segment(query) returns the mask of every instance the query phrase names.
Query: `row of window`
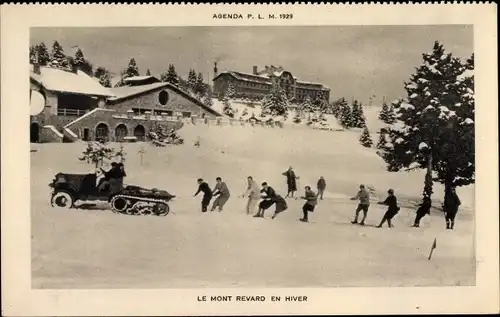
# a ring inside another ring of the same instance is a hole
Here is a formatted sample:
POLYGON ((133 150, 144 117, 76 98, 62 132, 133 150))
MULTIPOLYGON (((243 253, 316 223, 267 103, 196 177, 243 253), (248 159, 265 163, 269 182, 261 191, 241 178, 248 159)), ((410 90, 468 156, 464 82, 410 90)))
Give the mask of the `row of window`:
POLYGON ((134 113, 134 114, 138 114, 140 115, 148 113, 149 114, 159 115, 170 116, 174 116, 180 115, 184 117, 191 117, 193 113, 184 111, 182 112, 167 110, 156 110, 144 108, 131 108, 134 113))

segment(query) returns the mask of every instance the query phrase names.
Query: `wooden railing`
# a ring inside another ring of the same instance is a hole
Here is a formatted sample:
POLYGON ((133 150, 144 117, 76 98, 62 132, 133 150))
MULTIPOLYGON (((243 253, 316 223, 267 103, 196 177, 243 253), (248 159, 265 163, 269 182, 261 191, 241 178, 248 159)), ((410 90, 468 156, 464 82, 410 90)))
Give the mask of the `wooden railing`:
POLYGON ((87 110, 73 109, 61 108, 59 110, 58 108, 57 115, 60 116, 74 116, 79 117, 83 115, 89 111, 87 110))

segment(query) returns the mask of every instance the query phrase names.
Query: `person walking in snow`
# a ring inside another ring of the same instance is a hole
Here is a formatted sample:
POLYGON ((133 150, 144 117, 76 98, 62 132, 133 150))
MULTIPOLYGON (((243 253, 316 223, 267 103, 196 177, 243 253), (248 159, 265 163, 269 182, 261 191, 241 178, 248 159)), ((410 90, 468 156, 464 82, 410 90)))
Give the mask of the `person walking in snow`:
POLYGON ((382 202, 378 202, 378 204, 385 205, 389 206, 381 221, 377 228, 381 228, 383 224, 387 221, 389 227, 392 228, 393 226, 391 222, 391 221, 395 215, 399 212, 400 208, 397 204, 397 199, 395 195, 394 194, 394 190, 389 188, 388 193, 388 197, 382 202))
POLYGON ((252 214, 256 207, 260 199, 260 189, 256 182, 253 179, 250 175, 247 179, 248 185, 247 190, 239 197, 248 197, 248 198, 246 206, 246 213, 247 215, 252 214))
POLYGON ((427 196, 425 196, 422 202, 416 212, 416 216, 413 227, 414 227, 418 228, 420 224, 420 220, 426 215, 430 215, 430 210, 432 203, 431 198, 427 196))
POLYGON ((292 197, 293 199, 294 194, 295 190, 296 192, 297 190, 296 180, 300 178, 296 176, 294 171, 293 170, 292 166, 290 166, 288 170, 282 173, 283 176, 286 176, 287 182, 288 192, 285 198, 292 197))
POLYGON ((300 198, 307 200, 306 201, 302 208, 303 212, 303 218, 299 219, 300 221, 304 222, 308 222, 308 213, 310 212, 314 212, 318 197, 317 197, 316 193, 312 191, 310 186, 306 186, 305 189, 305 195, 300 198))
POLYGON ((318 195, 320 200, 324 200, 323 199, 324 190, 326 189, 326 182, 323 176, 321 176, 318 181, 317 184, 317 195, 318 195))
POLYGON ((355 217, 353 221, 350 223, 355 224, 357 224, 360 211, 363 211, 363 216, 361 221, 359 224, 363 226, 365 225, 365 222, 369 208, 370 204, 370 198, 369 193, 366 189, 364 185, 360 185, 359 190, 356 196, 352 197, 351 200, 359 200, 359 203, 355 211, 355 217))
POLYGON ((454 225, 455 219, 458 209, 461 204, 461 202, 458 196, 454 187, 448 187, 446 190, 444 199, 443 210, 445 214, 446 225, 446 229, 454 230, 454 225))
POLYGON ((213 192, 213 197, 217 196, 217 197, 213 203, 211 210, 212 211, 213 211, 218 207, 220 213, 223 209, 223 207, 230 197, 230 193, 228 188, 225 182, 222 181, 221 177, 217 177, 216 180, 216 185, 213 192))
POLYGON ((192 196, 196 197, 200 192, 203 192, 203 198, 201 203, 202 207, 202 212, 207 212, 208 207, 212 198, 212 191, 209 186, 206 182, 204 182, 202 178, 198 178, 197 182, 199 186, 197 192, 192 196))
POLYGON ((262 197, 263 199, 259 205, 259 212, 253 217, 257 217, 264 218, 264 212, 273 205, 276 204, 275 208, 275 212, 271 219, 275 219, 278 214, 284 211, 288 208, 287 204, 284 198, 277 194, 273 188, 269 186, 266 182, 262 182, 262 189, 260 192, 264 194, 262 197))

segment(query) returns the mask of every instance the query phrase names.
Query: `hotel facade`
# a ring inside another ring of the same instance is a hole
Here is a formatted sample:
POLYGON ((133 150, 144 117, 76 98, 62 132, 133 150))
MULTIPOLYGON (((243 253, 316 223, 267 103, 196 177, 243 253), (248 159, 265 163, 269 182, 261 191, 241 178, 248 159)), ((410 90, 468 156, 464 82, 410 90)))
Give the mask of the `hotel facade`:
POLYGON ((289 100, 293 102, 302 102, 307 96, 314 100, 320 96, 328 101, 330 97, 330 89, 323 84, 304 81, 298 79, 289 71, 280 66, 267 66, 262 70, 258 71, 258 66, 253 66, 253 73, 247 73, 235 71, 224 71, 218 74, 217 63, 215 63, 214 69, 213 90, 216 97, 220 98, 224 96, 230 84, 232 84, 235 90, 235 97, 259 100, 269 93, 272 87, 277 84, 285 91, 289 100))

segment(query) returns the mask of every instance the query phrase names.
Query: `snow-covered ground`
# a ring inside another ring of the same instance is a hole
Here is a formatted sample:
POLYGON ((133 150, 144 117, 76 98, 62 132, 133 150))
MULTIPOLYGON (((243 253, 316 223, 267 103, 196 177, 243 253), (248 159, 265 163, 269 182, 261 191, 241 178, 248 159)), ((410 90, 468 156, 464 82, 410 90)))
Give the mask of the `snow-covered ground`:
MULTIPOLYGON (((92 171, 92 167, 78 160, 78 156, 85 148, 85 143, 31 145, 39 151, 31 153, 32 241, 32 283, 34 288, 179 288, 202 287, 281 287, 475 285, 473 238, 473 186, 457 189, 463 204, 457 217, 456 231, 446 231, 443 216, 435 209, 430 217, 424 218, 420 229, 411 228, 415 213, 409 201, 419 199, 423 183, 423 172, 388 173, 373 149, 365 149, 358 143, 359 131, 336 132, 307 129, 196 125, 187 125, 179 131, 186 145, 158 148, 145 143, 125 144, 127 176, 125 183, 165 189, 179 196, 171 204, 172 213, 166 217, 135 217, 114 214, 103 206, 98 210, 59 210, 50 208, 48 184, 56 172, 79 173, 92 171), (284 196, 286 185, 282 173, 291 164, 300 178, 298 186, 301 190, 308 184, 314 186, 319 176, 324 176, 327 183, 326 194, 307 224, 300 223, 302 200, 289 200, 289 209, 274 220, 255 219, 245 214, 245 200, 237 197, 244 191, 247 176, 252 175, 259 183, 266 181, 284 196), (355 194, 360 183, 373 185, 376 191, 375 198, 383 199, 387 188, 394 188, 403 208, 394 220, 395 228, 374 229, 384 212, 384 207, 372 204, 365 227, 350 225, 356 204, 347 198, 355 194), (192 198, 197 186, 196 179, 201 176, 212 185, 218 175, 227 182, 232 195, 223 212, 201 214, 199 210, 201 197, 192 198), (430 262, 427 258, 434 237, 439 244, 430 262), (146 150, 141 166, 138 152, 142 146, 146 150), (200 136, 201 148, 196 148, 192 144, 200 136)), ((376 108, 364 110, 375 142, 376 108)), ((435 203, 444 196, 442 186, 435 185, 435 203)))

